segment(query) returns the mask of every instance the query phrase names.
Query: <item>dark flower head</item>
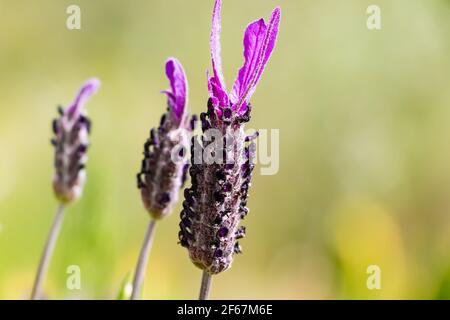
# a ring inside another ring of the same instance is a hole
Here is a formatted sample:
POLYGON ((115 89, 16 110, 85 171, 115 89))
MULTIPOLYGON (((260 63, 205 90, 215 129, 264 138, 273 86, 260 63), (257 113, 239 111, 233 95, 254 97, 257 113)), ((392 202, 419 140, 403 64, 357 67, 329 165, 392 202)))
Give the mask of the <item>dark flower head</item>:
POLYGON ((54 136, 52 143, 55 149, 55 173, 53 181, 54 192, 59 200, 64 203, 72 202, 76 200, 81 196, 86 178, 85 169, 87 158, 87 151, 89 144, 88 136, 90 132, 91 122, 87 116, 87 112, 84 106, 88 100, 98 89, 100 85, 100 81, 96 79, 89 79, 82 88, 72 104, 65 109, 58 107, 59 117, 53 120, 52 125, 54 136))
POLYGON ((189 144, 188 134, 193 130, 194 117, 190 117, 187 111, 187 80, 182 66, 178 60, 171 58, 166 62, 165 71, 170 83, 170 89, 163 91, 167 96, 168 102, 167 112, 162 115, 159 127, 151 129, 149 138, 144 145, 144 158, 142 162, 141 170, 137 176, 138 185, 144 205, 153 218, 159 219, 169 214, 178 200, 178 196, 179 190, 184 183, 188 168, 188 161, 174 161, 174 154, 179 156, 179 160, 184 158, 184 147, 189 144))
POLYGON ((247 137, 244 132, 245 123, 250 120, 251 107, 249 100, 253 92, 275 45, 280 19, 280 9, 276 7, 267 26, 262 18, 250 24, 244 33, 244 65, 240 70, 230 95, 226 94, 221 65, 220 46, 220 20, 221 0, 216 0, 213 13, 211 37, 211 48, 213 76, 208 79, 210 97, 208 101, 208 111, 200 115, 203 134, 201 138, 194 137, 192 145, 202 148, 204 158, 209 149, 205 144, 211 129, 220 132, 223 137, 223 143, 214 149, 214 154, 221 153, 224 160, 212 163, 199 163, 193 151, 190 171, 192 186, 185 190, 179 237, 180 244, 188 249, 190 257, 195 265, 211 274, 217 274, 231 267, 234 254, 243 251, 237 240, 245 237, 245 227, 239 227, 239 223, 248 213, 247 203, 252 171, 254 167, 253 161, 256 135, 247 137))

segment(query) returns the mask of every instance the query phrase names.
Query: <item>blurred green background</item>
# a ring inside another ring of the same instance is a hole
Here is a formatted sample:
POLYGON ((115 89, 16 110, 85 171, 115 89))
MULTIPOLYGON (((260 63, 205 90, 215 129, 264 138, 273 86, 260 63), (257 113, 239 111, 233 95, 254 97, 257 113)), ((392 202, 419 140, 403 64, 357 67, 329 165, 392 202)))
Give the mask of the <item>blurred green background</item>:
MULTIPOLYGON (((254 111, 250 127, 280 129, 280 171, 274 176, 261 176, 256 168, 249 203, 251 213, 244 222, 249 234, 242 242, 244 254, 236 257, 232 269, 214 278, 212 298, 313 299, 450 298, 450 82, 450 2, 445 0, 255 0, 249 1, 225 0, 222 16, 222 47, 224 71, 229 88, 242 61, 242 33, 248 22, 268 16, 275 5, 283 7, 279 42, 253 99, 254 111), (382 31, 368 31, 366 9, 371 3, 381 6, 382 31), (381 269, 381 290, 367 290, 367 266, 378 265, 381 269)), ((184 64, 190 83, 190 109, 197 114, 206 109, 207 92, 205 71, 210 68, 209 38, 212 1, 201 0, 65 1, 14 1, 0 0, 0 299, 27 298, 43 245, 57 205, 51 187, 53 154, 50 144, 50 125, 58 104, 69 105, 83 81, 94 75, 102 79, 102 88, 87 106, 94 125, 88 165, 88 180, 82 200, 69 207, 45 287, 50 298, 115 298, 124 277, 133 270, 149 218, 142 206, 135 181, 149 129, 157 124, 167 101, 158 91, 169 87, 162 68, 167 57, 176 56, 184 64), (81 6, 81 30, 66 29, 66 8, 73 3, 81 6), (80 265, 82 290, 71 291, 66 288, 67 266, 80 265)), ((158 225, 145 285, 145 299, 197 299, 201 274, 189 261, 186 250, 177 245, 179 205, 172 216, 158 225)))

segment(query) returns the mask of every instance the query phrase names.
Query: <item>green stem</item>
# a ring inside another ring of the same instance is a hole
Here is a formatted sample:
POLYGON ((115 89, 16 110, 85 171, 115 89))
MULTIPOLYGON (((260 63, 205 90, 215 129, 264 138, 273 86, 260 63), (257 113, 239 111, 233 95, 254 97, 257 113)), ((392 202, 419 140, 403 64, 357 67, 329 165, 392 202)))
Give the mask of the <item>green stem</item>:
POLYGON ((156 222, 155 220, 151 220, 148 227, 142 247, 140 253, 135 272, 134 277, 132 291, 131 300, 138 300, 140 295, 145 273, 147 266, 148 258, 154 236, 154 231, 156 222))
POLYGON ((64 204, 60 204, 57 209, 54 220, 49 233, 48 237, 39 265, 32 290, 31 299, 34 300, 40 299, 42 287, 46 275, 48 271, 49 263, 51 259, 54 249, 61 227, 64 216, 64 211, 65 207, 64 204))
POLYGON ((208 300, 211 286, 212 279, 212 275, 211 275, 207 272, 204 269, 202 276, 201 287, 199 296, 199 300, 208 300))

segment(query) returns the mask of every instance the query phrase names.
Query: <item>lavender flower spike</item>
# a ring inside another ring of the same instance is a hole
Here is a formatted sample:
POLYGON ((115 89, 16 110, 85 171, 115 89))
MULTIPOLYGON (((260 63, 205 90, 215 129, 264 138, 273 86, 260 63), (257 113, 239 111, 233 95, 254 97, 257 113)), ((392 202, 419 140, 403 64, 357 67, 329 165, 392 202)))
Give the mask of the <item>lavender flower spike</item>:
MULTIPOLYGON (((193 129, 193 124, 195 121, 195 117, 190 117, 187 111, 187 82, 184 70, 179 61, 174 58, 170 58, 166 63, 165 70, 170 83, 170 89, 162 92, 167 95, 168 101, 168 106, 167 111, 162 117, 158 129, 151 129, 149 138, 144 145, 144 156, 141 169, 137 176, 138 187, 141 192, 141 196, 145 207, 153 218, 158 219, 162 218, 168 215, 178 200, 178 194, 180 189, 184 183, 188 167, 188 162, 172 161, 172 154, 177 147, 181 146, 187 146, 189 141, 188 135, 193 129)), ((178 152, 182 153, 181 148, 178 152)))
POLYGON ((137 185, 140 190, 143 203, 152 218, 149 224, 136 266, 133 282, 131 300, 136 300, 140 296, 149 254, 154 234, 156 220, 164 218, 171 213, 173 206, 177 203, 179 191, 185 181, 189 163, 184 158, 184 149, 188 144, 189 140, 188 136, 193 129, 196 120, 195 116, 190 117, 187 111, 187 82, 184 70, 179 61, 171 57, 166 63, 165 70, 170 83, 170 89, 162 92, 167 95, 168 105, 167 111, 163 114, 158 129, 151 129, 149 138, 144 145, 144 158, 142 162, 141 170, 137 175, 137 185))
POLYGON ((203 148, 203 153, 208 152, 204 142, 210 128, 220 132, 224 138, 224 146, 214 151, 223 154, 223 161, 211 163, 198 163, 193 151, 191 161, 192 165, 190 171, 192 186, 185 190, 179 237, 180 244, 188 249, 190 258, 195 265, 204 271, 200 299, 206 298, 211 275, 219 273, 231 267, 234 253, 241 253, 241 248, 237 240, 245 236, 245 227, 239 227, 240 222, 248 213, 247 205, 248 191, 251 184, 251 175, 254 165, 252 160, 254 147, 253 137, 247 137, 244 133, 244 126, 250 119, 251 106, 249 100, 254 92, 261 75, 275 46, 280 20, 280 8, 275 8, 267 25, 262 18, 250 24, 244 33, 244 64, 240 70, 230 95, 226 94, 225 83, 221 68, 220 43, 220 22, 221 0, 216 0, 213 13, 211 37, 210 41, 213 71, 213 75, 208 79, 209 99, 207 112, 200 115, 203 134, 202 139, 193 138, 193 147, 203 148))
POLYGON ((60 203, 56 212, 38 267, 31 294, 31 300, 40 299, 43 284, 64 217, 65 206, 70 203, 78 199, 82 193, 85 181, 85 166, 87 158, 86 152, 89 144, 88 140, 91 124, 84 106, 87 101, 98 89, 100 85, 100 81, 96 79, 90 79, 83 86, 72 104, 65 109, 58 107, 59 118, 53 120, 52 125, 54 137, 51 141, 55 149, 54 164, 55 168, 55 172, 53 180, 53 186, 54 192, 60 203))
POLYGON ((58 107, 59 117, 53 121, 52 127, 55 136, 51 141, 55 149, 55 173, 53 181, 53 186, 55 194, 62 203, 67 203, 75 201, 81 196, 85 181, 85 168, 87 157, 86 153, 89 145, 88 135, 91 127, 91 123, 87 116, 85 104, 92 95, 96 93, 100 85, 99 79, 89 79, 83 86, 72 104, 65 109, 58 107))

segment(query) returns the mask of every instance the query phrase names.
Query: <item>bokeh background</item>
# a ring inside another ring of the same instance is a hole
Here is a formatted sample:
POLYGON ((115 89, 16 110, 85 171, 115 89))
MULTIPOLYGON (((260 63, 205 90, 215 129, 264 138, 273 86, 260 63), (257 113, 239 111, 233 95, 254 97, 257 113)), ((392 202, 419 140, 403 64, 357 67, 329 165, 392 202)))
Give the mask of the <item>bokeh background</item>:
MULTIPOLYGON (((281 5, 283 13, 278 45, 254 96, 253 128, 280 129, 280 171, 274 176, 261 176, 256 168, 249 203, 251 213, 244 222, 249 234, 242 242, 244 254, 236 257, 232 269, 214 278, 212 298, 313 299, 357 299, 450 298, 450 2, 446 0, 301 0, 224 0, 222 20, 222 44, 224 71, 229 88, 242 61, 242 33, 248 23, 260 17, 268 17, 274 6, 281 5), (382 31, 368 31, 366 9, 371 3, 381 6, 382 31), (380 266, 382 290, 367 290, 367 266, 380 266)), ((207 92, 205 71, 210 67, 209 40, 212 0, 54 1, 0 0, 0 299, 28 298, 37 263, 57 205, 51 189, 52 168, 51 119, 56 116, 56 104, 69 105, 84 80, 97 75, 104 85, 87 106, 93 123, 87 185, 82 200, 69 207, 45 286, 46 296, 55 299, 114 299, 125 276, 133 270, 149 219, 141 203, 135 181, 149 129, 157 124, 167 101, 159 92, 169 86, 162 70, 167 56, 178 56, 189 76, 191 110, 197 114, 206 109, 207 92), (73 3, 81 6, 81 30, 66 29, 66 8, 73 3), (67 266, 78 265, 81 269, 81 291, 71 291, 66 288, 67 266)), ((172 216, 158 225, 145 285, 145 299, 197 299, 201 272, 190 263, 186 250, 177 245, 179 205, 172 216)))

